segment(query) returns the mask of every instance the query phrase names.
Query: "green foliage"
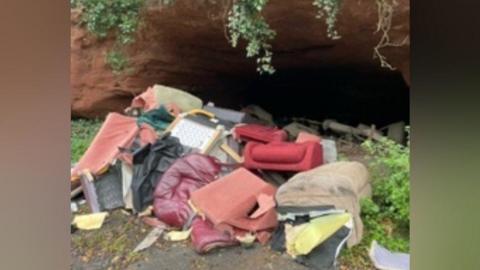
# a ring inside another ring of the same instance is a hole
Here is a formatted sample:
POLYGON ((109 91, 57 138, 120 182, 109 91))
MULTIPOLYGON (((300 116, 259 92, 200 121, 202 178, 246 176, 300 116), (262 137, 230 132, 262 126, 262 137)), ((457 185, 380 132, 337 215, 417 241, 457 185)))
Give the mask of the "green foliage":
POLYGON ((257 71, 261 73, 267 73, 271 74, 276 72, 271 63, 272 55, 270 41, 274 38, 276 33, 269 26, 261 14, 261 12, 269 0, 239 0, 234 4, 232 9, 229 14, 227 26, 229 30, 231 39, 230 41, 232 46, 236 47, 240 38, 246 40, 248 43, 246 47, 247 57, 257 57, 257 71))
POLYGON ((83 7, 84 13, 82 18, 88 30, 99 37, 104 38, 112 31, 116 32, 117 41, 121 44, 126 44, 131 43, 134 39, 134 35, 138 27, 140 10, 143 5, 143 0, 76 0, 83 7))
POLYGON ((71 162, 77 162, 86 150, 90 144, 94 137, 98 131, 102 123, 100 120, 91 120, 80 119, 76 120, 71 120, 71 162))
POLYGON ((321 18, 325 17, 325 21, 327 25, 327 34, 329 38, 333 39, 337 39, 342 38, 338 34, 337 30, 335 29, 335 25, 337 20, 337 16, 341 0, 314 0, 312 4, 318 8, 317 18, 321 18))
MULTIPOLYGON (((139 24, 140 12, 145 0, 72 0, 72 5, 83 8, 82 20, 88 30, 99 38, 106 38, 110 33, 114 33, 116 38, 116 46, 119 45, 123 46, 132 43, 139 24)), ((118 72, 124 68, 127 63, 125 57, 121 57, 119 52, 109 52, 107 56, 107 62, 114 71, 118 72)))
POLYGON ((107 53, 106 57, 106 61, 115 73, 119 73, 124 70, 127 66, 128 65, 128 61, 124 54, 121 52, 116 50, 112 50, 107 53))
POLYGON ((362 203, 362 219, 366 228, 367 234, 365 238, 368 244, 372 240, 376 240, 381 244, 393 250, 406 251, 410 248, 408 239, 410 216, 410 186, 409 143, 405 146, 396 143, 390 140, 386 139, 380 142, 367 141, 361 144, 371 157, 369 166, 372 176, 372 198, 363 200, 362 203))

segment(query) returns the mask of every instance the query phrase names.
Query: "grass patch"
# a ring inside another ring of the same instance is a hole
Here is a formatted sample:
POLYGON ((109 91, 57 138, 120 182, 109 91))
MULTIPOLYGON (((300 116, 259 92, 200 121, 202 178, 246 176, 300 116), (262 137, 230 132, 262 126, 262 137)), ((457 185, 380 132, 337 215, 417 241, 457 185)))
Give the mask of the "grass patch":
POLYGON ((145 236, 147 232, 142 224, 132 216, 125 216, 119 209, 112 212, 108 215, 101 229, 89 231, 78 231, 72 235, 72 247, 76 256, 80 257, 84 264, 88 264, 94 262, 104 262, 105 265, 108 265, 108 269, 125 269, 130 264, 144 258, 143 253, 136 253, 132 252, 135 247, 145 236))
POLYGON ((355 269, 370 270, 374 270, 375 268, 372 263, 368 255, 369 244, 365 241, 362 241, 361 243, 349 249, 345 247, 342 251, 339 257, 339 262, 342 267, 339 269, 355 269))
POLYGON ((78 161, 87 149, 96 134, 100 128, 103 121, 99 119, 92 120, 82 119, 78 119, 74 120, 71 120, 71 162, 74 163, 78 161))

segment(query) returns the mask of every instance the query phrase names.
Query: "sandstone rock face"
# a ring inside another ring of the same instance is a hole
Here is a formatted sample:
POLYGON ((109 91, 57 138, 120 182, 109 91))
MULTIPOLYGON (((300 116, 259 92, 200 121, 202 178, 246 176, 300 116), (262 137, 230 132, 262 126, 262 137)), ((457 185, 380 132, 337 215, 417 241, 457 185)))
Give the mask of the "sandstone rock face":
MULTIPOLYGON (((144 13, 142 26, 137 36, 135 43, 126 48, 130 63, 130 67, 128 71, 119 75, 114 75, 105 61, 106 53, 113 43, 113 39, 97 40, 80 25, 80 10, 71 10, 71 67, 72 115, 84 117, 102 116, 111 111, 120 111, 128 105, 133 97, 155 83, 181 88, 211 100, 230 100, 244 89, 249 81, 259 76, 255 69, 255 60, 246 58, 243 46, 232 48, 226 38, 224 26, 228 6, 220 1, 214 4, 196 0, 178 0, 170 7, 151 6, 144 13)), ((346 67, 361 70, 375 70, 384 71, 377 59, 373 59, 373 49, 381 37, 381 33, 375 33, 378 19, 376 1, 343 0, 337 23, 337 29, 342 38, 337 40, 330 40, 326 35, 326 26, 323 19, 315 19, 317 9, 312 4, 312 0, 270 0, 264 14, 271 27, 278 33, 273 43, 273 64, 277 70, 308 69, 339 67, 346 67)), ((409 35, 409 0, 397 0, 390 33, 392 42, 399 42, 409 35)), ((382 50, 388 61, 400 71, 409 85, 409 41, 404 46, 386 48, 382 50)))

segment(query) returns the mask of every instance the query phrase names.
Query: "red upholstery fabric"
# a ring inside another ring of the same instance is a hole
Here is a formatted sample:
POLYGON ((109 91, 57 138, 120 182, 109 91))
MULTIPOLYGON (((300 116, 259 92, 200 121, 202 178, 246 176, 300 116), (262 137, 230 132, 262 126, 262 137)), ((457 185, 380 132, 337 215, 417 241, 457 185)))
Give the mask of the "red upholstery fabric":
POLYGON ((270 127, 257 124, 244 124, 246 125, 241 125, 234 128, 234 133, 235 137, 241 140, 246 141, 253 141, 266 143, 276 141, 285 141, 287 138, 287 134, 284 130, 273 127, 270 127))
POLYGON ((84 169, 89 170, 92 174, 97 175, 107 168, 112 161, 116 158, 120 158, 131 163, 131 156, 122 155, 119 148, 128 148, 138 134, 142 145, 155 142, 157 136, 153 128, 147 125, 137 126, 136 122, 136 118, 125 116, 118 113, 109 113, 101 127, 87 150, 76 165, 71 171, 71 176, 72 180, 78 178, 84 169))
POLYGON ((191 238, 194 248, 197 253, 205 253, 215 248, 222 247, 231 246, 235 245, 239 243, 235 238, 235 236, 224 231, 223 232, 214 228, 213 224, 210 221, 199 218, 195 218, 192 224, 191 238))
POLYGON ((269 203, 265 201, 268 196, 273 197, 276 191, 275 187, 265 182, 249 171, 244 168, 238 168, 229 174, 216 181, 211 183, 192 193, 191 201, 200 212, 204 213, 209 220, 219 229, 225 229, 230 226, 234 229, 239 229, 254 232, 274 228, 277 224, 276 211, 275 213, 274 204, 268 207, 269 203), (258 206, 261 208, 252 215, 253 210, 258 206))
POLYGON ((269 144, 258 144, 252 147, 251 148, 251 158, 257 162, 280 163, 297 163, 301 162, 304 158, 307 150, 307 146, 302 144, 288 144, 288 148, 284 143, 280 144, 280 148, 276 143, 269 144))
POLYGON ((158 107, 157 105, 158 105, 155 98, 155 94, 153 88, 154 87, 148 87, 146 91, 141 94, 137 96, 132 100, 131 105, 130 107, 135 108, 141 108, 145 111, 148 111, 154 109, 158 107))
POLYGON ((155 188, 154 197, 154 212, 157 218, 169 225, 173 227, 180 228, 185 224, 192 212, 190 207, 188 201, 192 192, 209 183, 216 179, 221 168, 218 162, 215 158, 209 156, 198 154, 190 154, 175 161, 167 171, 165 172, 155 188))
POLYGON ((323 164, 323 157, 322 146, 317 142, 310 141, 301 143, 277 142, 264 145, 260 143, 252 142, 248 142, 245 148, 244 155, 244 167, 251 169, 260 169, 284 171, 303 171, 308 170, 323 164))

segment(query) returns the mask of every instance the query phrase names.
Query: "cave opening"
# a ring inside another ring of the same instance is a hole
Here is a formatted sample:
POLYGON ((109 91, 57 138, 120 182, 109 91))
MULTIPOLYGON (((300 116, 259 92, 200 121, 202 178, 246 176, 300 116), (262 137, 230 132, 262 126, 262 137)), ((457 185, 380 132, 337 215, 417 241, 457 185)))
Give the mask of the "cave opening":
POLYGON ((378 128, 397 122, 402 121, 409 125, 409 88, 400 72, 384 70, 376 71, 360 71, 356 69, 283 69, 272 75, 257 75, 247 80, 243 79, 237 82, 242 85, 240 91, 234 91, 221 97, 217 96, 201 97, 214 101, 216 105, 238 109, 250 104, 258 105, 273 115, 276 120, 285 121, 294 117, 322 121, 326 119, 334 119, 341 123, 355 126, 359 124, 374 125, 378 128))

